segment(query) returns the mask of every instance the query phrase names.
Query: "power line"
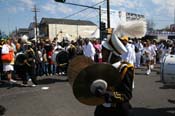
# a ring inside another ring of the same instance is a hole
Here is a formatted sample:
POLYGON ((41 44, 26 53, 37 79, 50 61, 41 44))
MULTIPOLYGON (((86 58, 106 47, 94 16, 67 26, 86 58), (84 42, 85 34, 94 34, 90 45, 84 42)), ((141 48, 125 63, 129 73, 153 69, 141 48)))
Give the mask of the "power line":
MULTIPOLYGON (((83 19, 88 19, 92 17, 94 17, 94 14, 96 18, 99 14, 97 15, 98 14, 95 15, 94 11, 90 11, 92 12, 87 12, 87 16, 86 14, 84 18, 83 16, 83 19), (93 16, 92 14, 93 12, 93 16)), ((98 13, 97 11, 96 13, 98 13)))
POLYGON ((90 17, 83 20, 86 20, 97 17, 99 15, 97 15, 90 17))
MULTIPOLYGON (((73 16, 80 13, 81 12, 85 11, 86 10, 90 8, 86 8, 84 9, 83 9, 79 11, 65 17, 63 17, 63 19, 66 18, 73 16)), ((104 2, 105 1, 107 0, 104 0, 96 4, 91 6, 92 7, 93 7, 104 2)))

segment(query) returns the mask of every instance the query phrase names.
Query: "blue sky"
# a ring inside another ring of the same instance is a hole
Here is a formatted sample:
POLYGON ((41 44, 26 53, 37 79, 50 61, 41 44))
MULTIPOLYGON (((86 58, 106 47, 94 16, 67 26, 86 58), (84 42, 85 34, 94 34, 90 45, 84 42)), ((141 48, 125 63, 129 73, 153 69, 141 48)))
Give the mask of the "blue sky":
MULTIPOLYGON (((81 12, 76 15, 70 16, 71 15, 81 10, 86 9, 83 7, 81 7, 64 4, 56 2, 53 0, 0 0, 0 30, 6 33, 7 34, 17 28, 26 28, 28 27, 30 23, 34 21, 34 13, 31 11, 35 4, 39 10, 38 14, 37 12, 38 18, 38 22, 40 21, 42 17, 53 18, 63 18, 68 17, 66 18, 70 19, 89 20, 94 22, 94 23, 98 24, 99 19, 98 15, 98 11, 93 9, 88 9, 81 12)), ((146 19, 152 20, 155 24, 155 28, 161 28, 166 27, 171 24, 174 23, 175 5, 175 0, 110 0, 110 7, 111 9, 120 10, 128 12, 137 13, 145 15, 146 19)), ((74 3, 92 6, 103 1, 105 1, 104 2, 100 4, 95 7, 97 7, 101 5, 102 8, 106 8, 106 1, 102 0, 66 0, 66 2, 74 3)))

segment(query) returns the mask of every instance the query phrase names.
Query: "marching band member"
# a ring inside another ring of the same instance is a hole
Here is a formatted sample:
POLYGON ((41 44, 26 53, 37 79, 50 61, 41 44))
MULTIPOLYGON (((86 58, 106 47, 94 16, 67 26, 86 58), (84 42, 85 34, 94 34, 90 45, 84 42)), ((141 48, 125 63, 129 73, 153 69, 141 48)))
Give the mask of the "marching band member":
MULTIPOLYGON (((110 39, 108 44, 108 42, 103 43, 102 46, 102 56, 103 62, 107 62, 112 64, 115 68, 120 70, 121 75, 119 76, 121 79, 121 85, 117 86, 115 87, 117 88, 108 88, 108 91, 104 94, 106 103, 97 106, 95 112, 95 116, 108 116, 106 115, 113 116, 127 116, 130 114, 131 110, 131 106, 129 102, 132 97, 132 86, 134 75, 134 67, 133 65, 126 62, 122 62, 121 59, 120 55, 127 52, 126 48, 124 46, 120 41, 114 34, 111 39, 110 39), (116 42, 112 43, 109 42, 111 41, 116 41, 116 42), (120 48, 115 48, 118 46, 120 46, 120 48), (117 45, 117 43, 118 43, 120 44, 117 45), (114 44, 115 43, 116 43, 116 45, 114 44)), ((97 92, 98 95, 101 92, 97 92)))
POLYGON ((133 48, 133 45, 127 42, 129 41, 127 36, 124 36, 120 39, 124 46, 126 47, 127 51, 127 52, 121 55, 123 61, 130 63, 133 65, 134 65, 135 61, 135 45, 133 48))
POLYGON ((136 68, 140 68, 141 64, 141 58, 143 47, 143 43, 142 45, 141 41, 136 39, 135 42, 134 46, 135 45, 136 59, 135 66, 136 68))
POLYGON ((103 62, 106 62, 112 64, 115 68, 119 70, 120 75, 115 75, 117 76, 113 78, 120 78, 120 84, 113 88, 109 87, 107 87, 107 91, 106 92, 102 92, 97 89, 96 94, 104 96, 105 103, 97 106, 95 110, 94 116, 128 116, 132 114, 131 112, 132 112, 130 101, 132 97, 132 87, 134 76, 134 65, 130 63, 124 61, 123 63, 121 56, 121 55, 127 53, 127 49, 119 39, 118 36, 120 36, 124 33, 131 36, 132 37, 134 36, 138 38, 144 36, 146 32, 146 23, 142 21, 141 22, 137 21, 135 22, 131 22, 130 26, 128 28, 128 24, 122 26, 124 27, 123 29, 121 25, 120 24, 120 29, 118 29, 112 33, 112 37, 108 36, 108 40, 103 42, 102 45, 102 56, 103 62), (126 33, 129 30, 130 33, 126 33), (121 31, 122 29, 122 33, 121 31))
POLYGON ((144 54, 146 60, 146 64, 147 68, 146 75, 149 75, 151 72, 151 65, 155 64, 154 63, 154 57, 156 56, 156 52, 155 51, 152 47, 149 40, 146 42, 146 45, 143 50, 143 54, 144 54))

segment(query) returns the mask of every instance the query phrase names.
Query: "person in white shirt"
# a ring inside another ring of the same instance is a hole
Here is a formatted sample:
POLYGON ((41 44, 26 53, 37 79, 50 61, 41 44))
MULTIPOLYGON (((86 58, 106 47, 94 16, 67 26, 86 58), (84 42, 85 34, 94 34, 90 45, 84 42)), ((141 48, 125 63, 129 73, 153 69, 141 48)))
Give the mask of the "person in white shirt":
POLYGON ((141 64, 141 55, 143 48, 143 44, 140 42, 141 41, 136 39, 134 44, 135 46, 136 59, 135 66, 137 68, 139 68, 141 64))
POLYGON ((154 61, 154 57, 156 56, 156 52, 155 51, 151 45, 149 39, 146 43, 146 45, 143 50, 143 55, 145 56, 147 69, 146 73, 148 76, 151 72, 151 65, 155 64, 153 63, 154 61))
POLYGON ((90 42, 88 38, 87 39, 86 37, 85 42, 83 46, 83 53, 86 57, 90 57, 94 62, 94 58, 96 51, 95 53, 95 49, 92 43, 90 42))
MULTIPOLYGON (((121 55, 122 61, 128 62, 129 63, 133 65, 134 65, 136 59, 135 55, 136 57, 135 52, 135 46, 133 44, 129 43, 128 37, 126 36, 124 36, 120 39, 123 44, 127 50, 127 52, 121 55)), ((134 89, 135 84, 134 83, 134 79, 133 82, 132 86, 134 89)))
POLYGON ((127 42, 129 41, 127 36, 125 36, 121 38, 122 43, 123 43, 127 50, 127 52, 121 55, 123 61, 127 62, 133 65, 134 65, 136 57, 135 59, 135 49, 134 45, 133 45, 127 42))
POLYGON ((14 62, 15 58, 14 60, 15 56, 14 58, 15 53, 14 55, 14 49, 12 45, 12 41, 10 37, 9 39, 7 39, 5 43, 2 47, 2 49, 1 53, 4 54, 9 54, 11 51, 13 55, 13 59, 9 62, 5 61, 3 61, 3 70, 7 76, 7 78, 9 81, 10 82, 14 83, 17 81, 13 80, 12 75, 13 70, 14 72, 14 62))
MULTIPOLYGON (((151 44, 152 49, 156 52, 155 53, 157 53, 157 47, 155 41, 152 41, 151 44)), ((156 62, 156 56, 158 54, 155 54, 155 56, 152 57, 154 57, 153 60, 153 64, 156 64, 157 60, 156 62)), ((151 65, 152 70, 154 67, 154 65, 151 65)))

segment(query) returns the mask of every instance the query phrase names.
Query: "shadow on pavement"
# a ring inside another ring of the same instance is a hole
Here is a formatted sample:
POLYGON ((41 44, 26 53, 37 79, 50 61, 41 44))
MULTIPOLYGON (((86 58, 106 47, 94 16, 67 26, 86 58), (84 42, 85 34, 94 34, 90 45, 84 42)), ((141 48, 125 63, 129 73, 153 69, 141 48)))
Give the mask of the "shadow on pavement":
POLYGON ((46 79, 41 79, 37 81, 39 85, 46 84, 50 84, 58 82, 67 82, 69 80, 63 80, 56 78, 44 78, 46 79))
POLYGON ((23 87, 18 83, 11 83, 5 80, 0 80, 0 88, 5 88, 10 89, 14 87, 23 87))
POLYGON ((164 84, 161 88, 160 86, 160 89, 175 89, 175 85, 168 85, 164 84))
POLYGON ((135 72, 135 75, 146 75, 143 73, 135 72))
POLYGON ((169 99, 168 98, 168 102, 174 104, 175 104, 175 100, 169 99))
POLYGON ((175 116, 175 107, 172 108, 172 107, 168 108, 162 108, 154 109, 140 108, 133 108, 133 115, 136 116, 175 116))
POLYGON ((6 110, 6 108, 4 106, 0 105, 0 116, 3 116, 5 114, 6 110))
MULTIPOLYGON (((41 78, 43 79, 39 79, 37 80, 38 84, 38 85, 49 84, 60 82, 66 82, 69 80, 67 79, 63 79, 59 78, 61 79, 55 78, 41 78)), ((16 87, 25 87, 21 85, 22 81, 20 80, 19 80, 15 83, 11 83, 6 80, 0 80, 0 88, 5 88, 10 89, 16 87)), ((28 86, 26 87, 30 87, 32 86, 28 86)))

